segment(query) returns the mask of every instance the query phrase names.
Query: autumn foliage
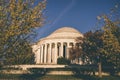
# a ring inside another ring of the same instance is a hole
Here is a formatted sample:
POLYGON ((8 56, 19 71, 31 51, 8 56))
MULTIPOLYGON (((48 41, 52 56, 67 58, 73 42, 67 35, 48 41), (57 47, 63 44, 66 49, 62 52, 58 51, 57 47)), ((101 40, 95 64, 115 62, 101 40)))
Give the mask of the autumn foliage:
POLYGON ((37 4, 35 4, 35 0, 0 0, 0 57, 5 57, 6 55, 6 60, 7 62, 11 60, 14 61, 24 60, 22 58, 22 56, 19 60, 15 60, 17 57, 13 55, 21 54, 20 53, 23 55, 21 56, 26 55, 27 57, 28 53, 30 53, 26 47, 28 47, 30 49, 31 49, 29 44, 30 38, 29 40, 30 34, 32 34, 34 29, 43 25, 44 19, 43 12, 45 8, 46 4, 46 1, 42 1, 37 4), (26 48, 27 50, 25 50, 26 48), (14 57, 11 57, 12 56, 14 57), (10 59, 7 59, 8 58, 10 59))

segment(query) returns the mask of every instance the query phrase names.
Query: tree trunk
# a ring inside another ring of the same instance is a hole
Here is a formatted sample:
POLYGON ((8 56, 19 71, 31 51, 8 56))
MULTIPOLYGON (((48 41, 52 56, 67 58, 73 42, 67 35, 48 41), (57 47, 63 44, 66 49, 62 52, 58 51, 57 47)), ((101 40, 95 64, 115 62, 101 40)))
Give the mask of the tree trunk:
POLYGON ((102 65, 100 61, 98 64, 98 76, 101 77, 102 77, 102 65))

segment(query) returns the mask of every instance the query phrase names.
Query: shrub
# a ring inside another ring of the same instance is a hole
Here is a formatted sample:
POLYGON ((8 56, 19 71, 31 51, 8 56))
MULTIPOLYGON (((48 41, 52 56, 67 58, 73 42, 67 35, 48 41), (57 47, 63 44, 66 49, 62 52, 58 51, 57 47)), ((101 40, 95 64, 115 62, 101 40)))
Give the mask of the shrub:
POLYGON ((28 69, 32 74, 44 74, 48 71, 44 68, 32 68, 28 69))
POLYGON ((70 64, 70 60, 67 59, 63 57, 61 57, 57 59, 57 64, 63 64, 67 65, 70 64))

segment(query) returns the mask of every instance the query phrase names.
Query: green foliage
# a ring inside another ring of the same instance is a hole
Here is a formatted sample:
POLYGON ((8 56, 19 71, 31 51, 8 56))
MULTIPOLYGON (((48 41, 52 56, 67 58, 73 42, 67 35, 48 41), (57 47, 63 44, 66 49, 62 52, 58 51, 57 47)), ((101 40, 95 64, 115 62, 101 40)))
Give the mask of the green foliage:
POLYGON ((12 48, 13 50, 13 52, 10 52, 6 53, 5 58, 6 58, 5 63, 6 64, 8 65, 9 63, 9 65, 14 64, 33 64, 34 62, 34 52, 33 54, 32 49, 28 42, 27 42, 23 40, 24 41, 20 40, 17 46, 16 44, 14 48, 12 48))
POLYGON ((104 46, 103 47, 101 51, 103 53, 107 55, 108 62, 111 62, 118 67, 120 67, 120 61, 119 63, 120 57, 120 45, 119 38, 118 33, 119 35, 120 29, 119 30, 120 26, 116 26, 118 25, 116 24, 112 21, 106 16, 102 17, 105 19, 105 26, 103 28, 104 33, 102 37, 104 46))
MULTIPOLYGON (((69 50, 69 55, 70 53, 69 58, 70 60, 79 60, 80 57, 84 55, 83 54, 81 46, 83 39, 82 37, 78 37, 76 40, 77 44, 76 42, 76 45, 72 45, 72 46, 69 50)), ((77 61, 77 62, 78 62, 79 61, 77 61)))
POLYGON ((81 53, 81 48, 80 48, 76 46, 74 47, 69 49, 70 51, 70 55, 69 57, 72 61, 73 60, 80 57, 82 52, 81 53))
POLYGON ((98 30, 94 32, 90 31, 84 34, 84 37, 83 42, 81 46, 82 46, 82 49, 85 55, 90 58, 91 61, 94 61, 94 63, 100 61, 98 59, 102 58, 104 55, 100 53, 102 52, 100 52, 103 46, 102 37, 103 34, 101 30, 98 30))
POLYGON ((78 67, 74 68, 73 66, 72 71, 73 71, 75 75, 82 75, 80 74, 85 75, 90 75, 95 72, 97 71, 97 66, 95 65, 78 65, 78 67))
POLYGON ((44 75, 47 71, 46 69, 42 68, 30 68, 29 71, 33 74, 40 74, 44 75))
POLYGON ((33 60, 32 56, 33 57, 34 56, 32 52, 29 43, 30 45, 31 38, 30 38, 34 32, 34 30, 36 27, 40 27, 42 26, 44 21, 43 14, 43 10, 45 9, 46 3, 45 1, 42 1, 37 4, 35 4, 35 0, 0 0, 0 58, 2 57, 6 57, 6 64, 24 64, 28 62, 29 63, 28 59, 29 60, 33 60))
POLYGON ((63 57, 61 57, 57 59, 57 64, 62 64, 66 65, 70 64, 70 60, 67 59, 63 57))

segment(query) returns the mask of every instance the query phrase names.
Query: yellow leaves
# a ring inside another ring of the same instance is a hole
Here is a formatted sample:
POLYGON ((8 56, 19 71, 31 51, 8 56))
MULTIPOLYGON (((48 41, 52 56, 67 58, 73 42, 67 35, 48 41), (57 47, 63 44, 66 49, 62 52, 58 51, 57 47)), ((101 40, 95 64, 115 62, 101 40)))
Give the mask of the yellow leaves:
MULTIPOLYGON (((3 9, 2 5, 1 7, 0 5, 0 11, 2 11, 3 9)), ((0 13, 1 13, 2 12, 0 12, 0 13)))
POLYGON ((13 11, 15 10, 16 4, 16 0, 10 0, 9 7, 10 10, 13 11))
POLYGON ((17 6, 17 11, 18 15, 19 13, 23 13, 22 12, 24 9, 23 10, 25 3, 23 3, 23 0, 18 0, 17 4, 16 8, 17 6))
POLYGON ((105 21, 105 26, 102 28, 104 32, 102 38, 104 44, 103 49, 104 47, 103 53, 110 55, 113 54, 120 53, 120 44, 118 40, 117 36, 115 36, 116 31, 117 27, 114 23, 115 22, 113 22, 106 16, 104 17, 105 21))
MULTIPOLYGON (((0 4, 0 38, 3 38, 1 39, 0 40, 2 40, 3 41, 4 39, 4 43, 5 41, 7 45, 8 44, 10 43, 6 41, 12 38, 14 38, 14 36, 18 36, 25 35, 25 36, 29 34, 30 34, 31 30, 36 27, 41 27, 41 26, 43 23, 43 16, 42 12, 45 8, 45 4, 44 1, 40 2, 39 5, 35 5, 31 3, 33 1, 31 0, 8 0, 8 3, 1 6, 0 4), (33 5, 35 6, 32 6, 33 5)), ((3 45, 2 47, 4 47, 3 45)))

